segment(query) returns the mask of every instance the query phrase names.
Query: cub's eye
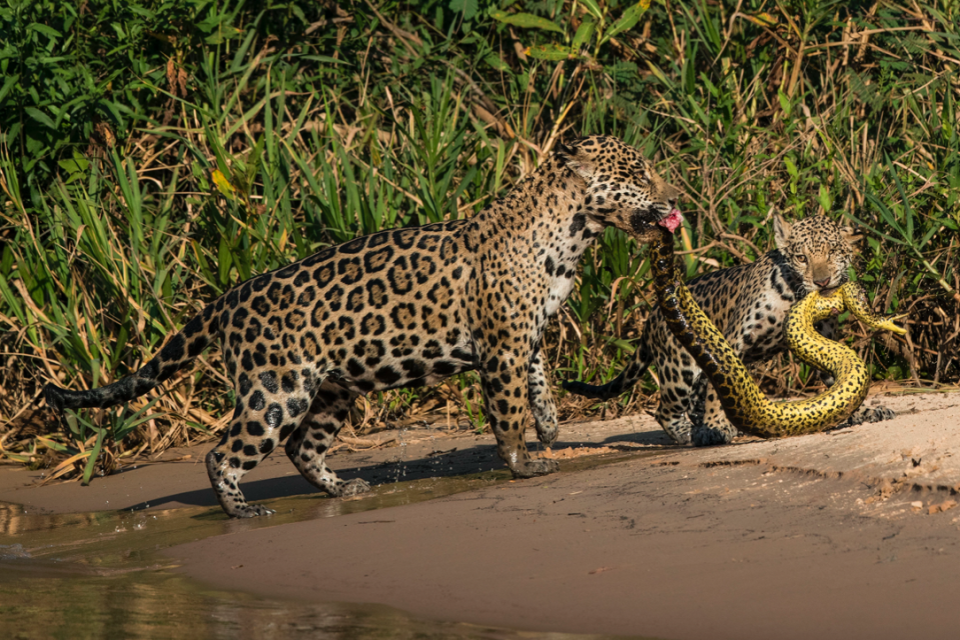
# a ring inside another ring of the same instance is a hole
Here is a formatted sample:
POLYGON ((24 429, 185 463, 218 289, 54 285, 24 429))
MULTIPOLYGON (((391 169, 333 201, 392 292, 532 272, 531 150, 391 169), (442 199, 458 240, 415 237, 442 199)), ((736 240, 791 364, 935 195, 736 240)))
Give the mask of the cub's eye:
POLYGON ((797 261, 801 264, 806 264, 807 262, 807 256, 801 254, 797 256, 797 261))

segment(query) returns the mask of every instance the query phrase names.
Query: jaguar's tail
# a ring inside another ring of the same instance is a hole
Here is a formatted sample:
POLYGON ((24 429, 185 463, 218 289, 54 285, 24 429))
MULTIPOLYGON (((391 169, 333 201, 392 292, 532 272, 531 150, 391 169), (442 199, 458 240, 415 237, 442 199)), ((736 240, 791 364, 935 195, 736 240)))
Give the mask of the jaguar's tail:
POLYGON ((72 408, 107 407, 126 402, 144 394, 169 378, 177 371, 197 357, 213 340, 218 327, 218 317, 215 307, 212 303, 189 322, 182 331, 173 336, 155 357, 133 374, 113 383, 97 389, 82 391, 73 391, 61 388, 51 383, 44 386, 44 395, 47 405, 57 410, 72 408))

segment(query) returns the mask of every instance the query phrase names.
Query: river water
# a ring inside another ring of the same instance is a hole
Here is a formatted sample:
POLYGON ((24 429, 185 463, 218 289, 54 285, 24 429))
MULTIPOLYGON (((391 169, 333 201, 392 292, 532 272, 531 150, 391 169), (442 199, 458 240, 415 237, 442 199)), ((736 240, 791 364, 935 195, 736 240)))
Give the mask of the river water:
MULTIPOLYGON (((335 500, 314 495, 284 498, 264 503, 278 512, 271 517, 232 521, 218 508, 199 507, 178 509, 57 514, 35 513, 17 504, 0 503, 0 638, 287 638, 494 639, 547 638, 558 640, 602 637, 556 633, 542 634, 425 619, 379 604, 307 603, 266 599, 242 593, 212 590, 177 573, 175 561, 158 552, 189 541, 250 529, 415 503, 507 481, 510 474, 503 470, 454 477, 422 479, 381 485, 361 499, 335 500)), ((603 460, 579 460, 575 466, 594 466, 603 460)))

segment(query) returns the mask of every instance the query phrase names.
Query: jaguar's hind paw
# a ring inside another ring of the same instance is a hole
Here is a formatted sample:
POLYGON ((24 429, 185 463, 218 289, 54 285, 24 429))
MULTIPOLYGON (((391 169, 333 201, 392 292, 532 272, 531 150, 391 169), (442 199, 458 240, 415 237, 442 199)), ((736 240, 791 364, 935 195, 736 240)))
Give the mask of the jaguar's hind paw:
POLYGON ((516 478, 529 478, 553 473, 559 470, 559 463, 555 460, 543 458, 531 460, 519 465, 511 471, 516 478))
POLYGON ((275 514, 275 511, 262 505, 254 504, 242 504, 244 505, 234 507, 228 511, 228 516, 236 518, 248 518, 271 515, 275 514))

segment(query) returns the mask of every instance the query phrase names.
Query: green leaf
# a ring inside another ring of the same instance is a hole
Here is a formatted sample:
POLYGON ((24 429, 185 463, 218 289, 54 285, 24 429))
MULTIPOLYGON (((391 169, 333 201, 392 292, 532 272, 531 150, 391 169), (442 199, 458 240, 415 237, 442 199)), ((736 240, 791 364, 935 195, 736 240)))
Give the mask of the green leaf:
POLYGON ((574 58, 578 55, 578 51, 566 46, 555 44, 549 44, 547 45, 538 45, 527 49, 526 54, 538 59, 557 61, 574 58))
POLYGON ((588 45, 596 30, 596 23, 592 20, 588 19, 584 19, 578 28, 572 43, 572 49, 579 51, 584 45, 588 45))
POLYGON ((781 107, 785 115, 789 116, 791 112, 791 106, 789 97, 784 94, 782 90, 778 90, 778 96, 781 107))
POLYGON ((32 23, 26 28, 29 30, 35 31, 46 35, 52 38, 62 38, 62 34, 55 29, 46 25, 38 23, 32 23))
POLYGON ((824 211, 829 212, 832 210, 833 202, 833 198, 831 197, 830 190, 825 185, 821 184, 819 188, 818 200, 819 204, 823 207, 824 211))
POLYGON ((24 111, 33 119, 38 122, 45 125, 51 129, 56 130, 56 126, 53 120, 47 115, 40 110, 34 107, 25 107, 24 111))
POLYGON ((603 41, 605 42, 617 35, 634 27, 638 22, 642 15, 646 12, 649 7, 649 0, 645 0, 632 6, 625 10, 620 18, 606 31, 603 37, 603 41))
POLYGON ((603 12, 595 1, 596 0, 581 0, 581 4, 598 20, 602 22, 603 20, 603 12))
POLYGON ((90 453, 85 466, 82 479, 81 486, 88 486, 92 477, 96 463, 101 451, 106 430, 107 429, 100 428, 98 432, 97 438, 94 446, 90 453))
MULTIPOLYGON (((871 193, 867 193, 867 200, 871 203, 887 224, 902 236, 903 232, 893 213, 889 210, 881 200, 871 193)), ((867 229, 873 233, 891 242, 901 245, 907 244, 902 239, 893 237, 885 233, 848 213, 844 214, 852 220, 859 226, 867 229)))
POLYGON ((74 149, 73 154, 73 163, 77 169, 77 175, 71 177, 71 181, 82 176, 82 175, 86 173, 89 167, 90 163, 80 152, 74 149))
POLYGON ((306 24, 310 24, 306 17, 302 9, 294 3, 290 5, 290 7, 293 13, 300 19, 301 23, 306 24))
POLYGON ((786 166, 788 172, 794 180, 798 179, 799 175, 798 169, 792 159, 788 157, 784 157, 784 162, 786 166))
POLYGON ((253 183, 260 165, 260 159, 263 149, 265 141, 262 135, 257 141, 253 149, 248 156, 246 162, 246 172, 244 178, 244 196, 249 197, 250 188, 253 183))
POLYGON ((495 19, 503 23, 525 28, 534 28, 563 33, 563 29, 551 20, 527 13, 508 14, 503 11, 495 11, 490 15, 495 19))
POLYGON ((77 164, 74 160, 69 159, 66 159, 58 161, 58 165, 66 171, 71 174, 78 172, 80 170, 77 164))
POLYGON ((478 13, 478 4, 477 0, 450 0, 448 5, 449 9, 455 12, 462 13, 464 22, 471 20, 478 13))
POLYGON ((901 199, 906 226, 904 235, 909 243, 913 246, 914 238, 914 217, 912 207, 894 166, 892 161, 886 151, 884 151, 884 156, 890 171, 893 176, 896 187, 901 199))
POLYGON ((494 53, 490 53, 483 59, 487 64, 492 67, 498 71, 505 72, 510 70, 510 67, 502 60, 498 54, 494 53))
POLYGON ((5 98, 10 90, 19 79, 19 74, 15 74, 8 77, 0 89, 0 103, 2 103, 5 98))
POLYGON ((152 12, 146 8, 137 6, 131 3, 129 9, 133 12, 148 19, 151 19, 155 17, 155 13, 152 12))
POLYGON ((218 254, 219 277, 221 285, 230 285, 230 269, 233 262, 233 258, 227 238, 221 238, 218 254))
POLYGON ((298 59, 320 62, 325 64, 336 65, 349 64, 347 61, 334 58, 329 56, 317 55, 304 55, 298 59))

